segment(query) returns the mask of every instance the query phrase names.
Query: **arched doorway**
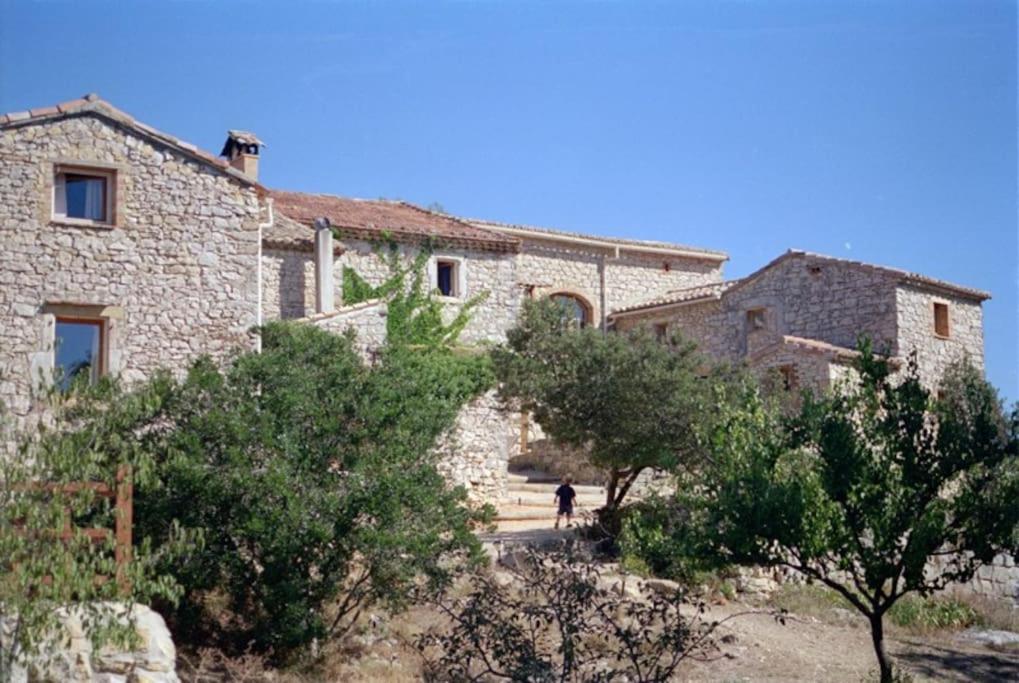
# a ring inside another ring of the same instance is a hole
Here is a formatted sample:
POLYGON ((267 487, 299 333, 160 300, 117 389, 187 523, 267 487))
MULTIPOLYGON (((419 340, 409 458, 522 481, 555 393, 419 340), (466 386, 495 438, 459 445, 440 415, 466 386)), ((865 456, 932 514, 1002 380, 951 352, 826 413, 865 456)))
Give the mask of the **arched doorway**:
POLYGON ((560 304, 564 309, 564 315, 578 326, 582 328, 592 324, 593 316, 593 311, 591 305, 582 297, 576 294, 568 292, 557 292, 549 295, 552 300, 560 304))

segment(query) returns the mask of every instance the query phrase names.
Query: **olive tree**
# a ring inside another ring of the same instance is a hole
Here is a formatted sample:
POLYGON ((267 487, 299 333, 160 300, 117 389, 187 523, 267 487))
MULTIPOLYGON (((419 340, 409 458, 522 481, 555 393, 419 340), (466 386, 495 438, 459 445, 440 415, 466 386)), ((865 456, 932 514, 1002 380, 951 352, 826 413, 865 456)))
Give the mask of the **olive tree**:
POLYGON ((507 333, 508 342, 492 353, 501 396, 530 412, 546 432, 559 442, 588 450, 593 462, 608 472, 606 507, 611 511, 619 507, 636 478, 649 467, 669 470, 695 462, 701 451, 698 425, 704 413, 711 379, 705 377, 705 362, 696 354, 694 346, 677 337, 662 341, 644 329, 606 334, 595 328, 576 328, 556 301, 543 299, 526 302, 518 324, 507 333))
POLYGON ((691 516, 686 533, 693 531, 702 550, 721 563, 787 566, 833 589, 868 619, 882 682, 892 680, 892 666, 884 646, 883 616, 902 596, 915 592, 925 596, 954 582, 965 581, 999 553, 1019 550, 1019 469, 1016 462, 1017 412, 1007 418, 993 388, 970 366, 962 363, 948 370, 936 394, 922 384, 914 359, 900 377, 893 377, 888 362, 874 355, 865 342, 857 367, 858 379, 819 399, 808 398, 799 414, 787 425, 752 392, 747 392, 739 409, 724 401, 710 445, 713 460, 696 487, 682 489, 681 507, 691 516))

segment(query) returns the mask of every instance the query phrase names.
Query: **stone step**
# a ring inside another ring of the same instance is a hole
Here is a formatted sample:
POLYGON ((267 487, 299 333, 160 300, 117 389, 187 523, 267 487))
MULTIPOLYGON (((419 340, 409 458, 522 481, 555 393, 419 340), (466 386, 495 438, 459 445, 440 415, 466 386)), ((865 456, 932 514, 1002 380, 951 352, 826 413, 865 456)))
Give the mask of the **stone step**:
MULTIPOLYGON (((558 484, 544 483, 515 483, 511 481, 508 486, 508 490, 512 492, 524 492, 524 491, 554 494, 558 484)), ((605 495, 605 491, 603 487, 590 485, 572 485, 578 495, 595 494, 605 495)))
MULTIPOLYGON (((557 515, 557 508, 551 505, 546 506, 524 505, 520 506, 514 505, 503 505, 498 508, 495 518, 496 521, 519 520, 549 520, 554 521, 557 515)), ((593 516, 596 506, 575 506, 574 518, 593 516)))
MULTIPOLYGON (((511 491, 499 505, 552 505, 554 501, 553 492, 523 491, 511 491)), ((605 492, 596 492, 578 493, 574 504, 585 506, 599 507, 605 504, 605 492)))

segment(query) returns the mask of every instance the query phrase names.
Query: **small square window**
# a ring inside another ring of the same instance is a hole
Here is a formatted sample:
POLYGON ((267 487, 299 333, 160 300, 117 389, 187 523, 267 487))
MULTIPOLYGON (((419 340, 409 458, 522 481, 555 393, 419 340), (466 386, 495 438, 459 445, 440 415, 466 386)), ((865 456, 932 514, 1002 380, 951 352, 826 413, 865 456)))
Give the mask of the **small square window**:
POLYGON ((113 173, 83 169, 76 169, 58 167, 54 179, 53 218, 104 224, 112 223, 113 173))
POLYGON ((54 358, 54 381, 61 391, 67 391, 76 382, 85 380, 90 384, 95 382, 105 371, 105 352, 106 336, 105 321, 101 319, 69 318, 58 317, 56 320, 54 358))
POLYGON ((764 329, 766 325, 765 309, 761 308, 748 310, 746 314, 747 326, 749 331, 764 329))
POLYGON ((782 378, 783 389, 788 392, 796 390, 798 387, 798 379, 795 365, 784 365, 779 367, 779 372, 782 378))
POLYGON ((656 323, 654 326, 654 330, 655 336, 657 340, 662 342, 667 341, 668 337, 668 324, 663 322, 664 323, 656 323))
POLYGON ((950 337, 950 330, 949 307, 947 303, 934 302, 933 306, 934 316, 934 331, 936 336, 946 338, 950 337))
POLYGON ((459 296, 458 287, 458 281, 457 262, 453 261, 439 260, 436 265, 437 282, 436 286, 442 296, 454 297, 459 296))

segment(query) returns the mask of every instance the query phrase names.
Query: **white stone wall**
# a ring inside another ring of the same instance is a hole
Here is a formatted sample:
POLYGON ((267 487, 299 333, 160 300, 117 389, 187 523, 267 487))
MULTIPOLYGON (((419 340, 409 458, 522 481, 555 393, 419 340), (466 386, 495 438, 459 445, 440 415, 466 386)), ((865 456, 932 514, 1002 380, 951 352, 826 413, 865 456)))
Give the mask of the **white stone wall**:
POLYGON ((594 324, 600 324, 603 303, 602 299, 601 270, 604 257, 605 277, 604 304, 608 312, 632 302, 649 299, 672 290, 721 280, 721 263, 701 260, 666 257, 648 257, 629 254, 624 251, 619 260, 603 251, 585 250, 579 247, 566 248, 563 244, 526 238, 517 259, 517 278, 522 285, 534 285, 536 296, 565 292, 581 296, 591 307, 594 324))
POLYGON ((201 353, 221 358, 239 347, 252 347, 254 340, 249 331, 256 321, 257 293, 256 270, 261 204, 255 190, 211 168, 95 115, 90 114, 0 130, 0 398, 17 417, 31 413, 33 371, 52 367, 54 317, 42 311, 47 303, 70 303, 121 308, 123 315, 110 342, 110 370, 133 382, 161 366, 180 370, 201 353), (86 227, 51 220, 54 163, 100 164, 116 172, 116 224, 110 227, 86 227))
POLYGON ((314 257, 311 251, 272 248, 263 250, 262 261, 262 295, 264 320, 289 319, 303 318, 315 313, 314 270, 314 257))
MULTIPOLYGON (((467 289, 460 298, 442 297, 449 321, 455 316, 463 302, 483 292, 488 292, 487 298, 473 310, 470 321, 459 338, 463 344, 496 343, 505 340, 505 333, 516 321, 521 301, 521 290, 517 285, 515 254, 479 250, 435 249, 434 258, 447 257, 458 260, 464 270, 463 280, 467 289)), ((391 274, 387 261, 389 248, 384 248, 380 256, 369 242, 344 239, 345 252, 338 260, 335 270, 338 283, 342 277, 342 266, 349 266, 371 285, 378 285, 386 281, 391 274)), ((400 244, 399 256, 407 264, 419 254, 418 246, 400 244)), ((337 284, 337 297, 341 295, 341 285, 337 284)))
POLYGON ((342 335, 352 330, 356 334, 355 343, 357 350, 366 361, 373 361, 376 353, 385 343, 387 332, 387 307, 385 301, 373 300, 341 308, 331 314, 317 315, 303 319, 307 322, 327 331, 342 335))
POLYGON ((896 290, 898 317, 898 354, 904 358, 916 351, 922 381, 932 386, 938 381, 946 367, 954 361, 967 356, 981 371, 984 366, 984 348, 982 314, 981 305, 973 300, 933 293, 909 286, 899 286, 896 290), (934 330, 934 302, 949 304, 950 336, 946 339, 936 336, 934 330))
POLYGON ((723 294, 721 300, 697 303, 620 318, 616 325, 621 329, 664 321, 700 346, 702 351, 719 360, 737 362, 745 358, 749 349, 746 315, 749 309, 764 308, 767 336, 792 335, 853 349, 860 334, 869 335, 879 350, 886 345, 894 354, 897 350, 896 277, 885 272, 805 256, 788 259, 750 281, 723 294))
POLYGON ((519 415, 504 410, 493 389, 475 399, 462 409, 453 428, 440 439, 437 450, 440 455, 439 471, 454 485, 463 485, 467 490, 470 498, 476 502, 496 502, 506 497, 507 491, 509 460, 519 454, 519 415))

